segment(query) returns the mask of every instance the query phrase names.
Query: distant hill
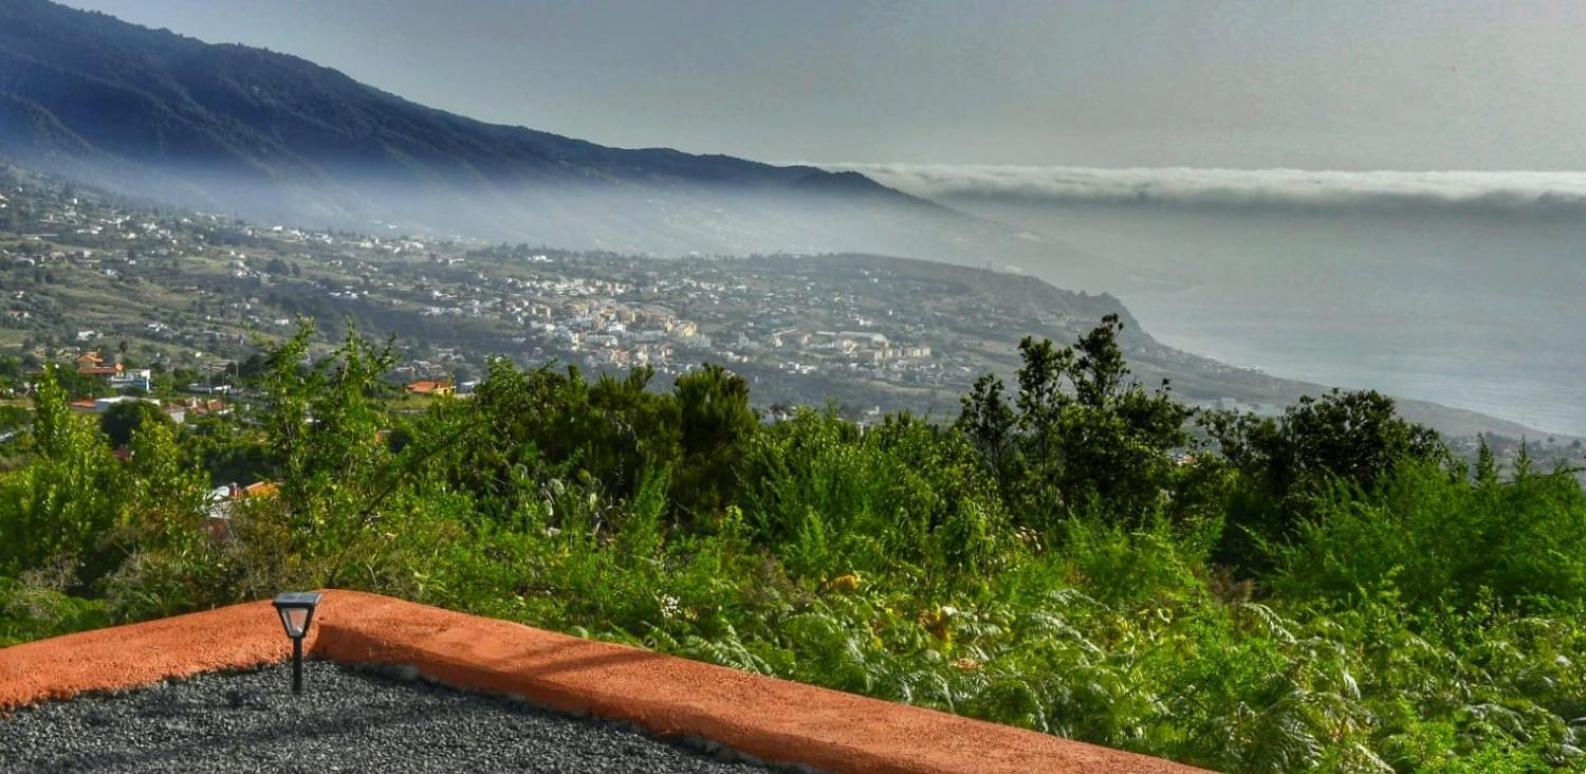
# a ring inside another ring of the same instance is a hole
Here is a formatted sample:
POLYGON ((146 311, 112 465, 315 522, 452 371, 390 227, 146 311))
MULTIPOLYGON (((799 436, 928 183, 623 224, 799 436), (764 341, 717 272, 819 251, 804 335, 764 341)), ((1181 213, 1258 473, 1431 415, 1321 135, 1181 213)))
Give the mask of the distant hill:
MULTIPOLYGON (((1237 407, 1273 410, 1326 388, 1232 367, 1164 345, 1147 333, 1115 296, 1064 290, 1036 277, 931 261, 855 253, 663 260, 617 254, 348 233, 307 233, 137 201, 0 162, 0 285, 7 291, 0 307, 0 354, 72 357, 84 346, 114 346, 146 364, 193 368, 253 354, 256 337, 287 335, 298 316, 317 317, 326 349, 338 343, 350 323, 377 339, 395 335, 408 358, 445 360, 447 373, 478 375, 489 357, 505 354, 529 365, 561 360, 599 370, 613 365, 596 351, 622 349, 635 341, 568 347, 569 340, 525 322, 549 320, 551 307, 527 313, 527 307, 554 302, 564 317, 585 312, 560 305, 571 297, 585 304, 594 296, 556 284, 571 279, 615 282, 626 290, 600 290, 635 308, 663 309, 698 326, 695 331, 720 340, 671 341, 676 350, 660 361, 660 381, 687 363, 728 359, 767 403, 884 407, 941 419, 957 415, 960 397, 980 374, 994 372, 1011 379, 1019 363, 1017 344, 1025 334, 1070 343, 1109 313, 1125 323, 1120 340, 1135 377, 1150 387, 1170 378, 1176 395, 1197 405, 1232 401, 1237 407), (886 335, 901 347, 930 347, 926 370, 856 371, 830 359, 829 348, 765 346, 774 331, 844 330, 853 327, 886 335)), ((1550 435, 1483 415, 1422 402, 1400 401, 1403 415, 1457 437, 1482 432, 1539 439, 1550 435)))
POLYGON ((895 191, 857 173, 833 173, 806 166, 776 166, 720 155, 693 155, 669 149, 618 149, 520 127, 492 125, 410 102, 297 57, 236 45, 216 45, 39 0, 0 0, 0 154, 35 168, 186 206, 308 226, 370 227, 381 222, 408 231, 649 253, 868 250, 979 264, 1019 241, 1013 230, 895 191))

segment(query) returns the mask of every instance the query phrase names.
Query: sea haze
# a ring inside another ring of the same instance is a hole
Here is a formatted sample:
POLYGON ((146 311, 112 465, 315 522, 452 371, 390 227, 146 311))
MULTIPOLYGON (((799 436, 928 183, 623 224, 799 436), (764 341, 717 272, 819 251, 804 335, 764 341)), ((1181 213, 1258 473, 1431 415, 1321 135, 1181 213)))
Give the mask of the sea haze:
POLYGON ((1106 268, 1099 276, 1075 277, 1064 260, 1025 259, 1026 270, 1062 285, 1101 286, 1121 297, 1149 331, 1163 342, 1234 364, 1258 367, 1273 375, 1385 392, 1476 410, 1561 434, 1586 435, 1586 219, 1578 174, 1256 173, 1164 170, 1154 178, 1144 169, 1068 176, 1053 186, 1054 174, 988 184, 984 175, 951 173, 949 167, 932 166, 929 180, 911 169, 854 165, 882 181, 977 214, 1015 224, 1093 256, 1106 268))

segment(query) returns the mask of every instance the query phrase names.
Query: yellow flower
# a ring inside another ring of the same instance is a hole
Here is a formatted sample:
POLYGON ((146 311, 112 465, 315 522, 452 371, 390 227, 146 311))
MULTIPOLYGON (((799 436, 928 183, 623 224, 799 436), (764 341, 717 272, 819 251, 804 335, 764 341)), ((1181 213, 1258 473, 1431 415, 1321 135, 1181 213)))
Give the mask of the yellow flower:
POLYGON ((830 582, 830 587, 837 591, 845 593, 853 593, 858 591, 862 584, 862 580, 859 573, 855 571, 833 578, 830 582))

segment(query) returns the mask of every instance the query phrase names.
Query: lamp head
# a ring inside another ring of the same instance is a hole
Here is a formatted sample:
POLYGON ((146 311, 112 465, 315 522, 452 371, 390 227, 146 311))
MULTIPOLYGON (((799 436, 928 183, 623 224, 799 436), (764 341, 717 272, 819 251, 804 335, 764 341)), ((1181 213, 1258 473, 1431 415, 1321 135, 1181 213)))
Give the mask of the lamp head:
POLYGON ((287 592, 277 595, 272 602, 280 617, 287 636, 298 641, 305 636, 311 624, 315 609, 321 598, 320 592, 287 592))

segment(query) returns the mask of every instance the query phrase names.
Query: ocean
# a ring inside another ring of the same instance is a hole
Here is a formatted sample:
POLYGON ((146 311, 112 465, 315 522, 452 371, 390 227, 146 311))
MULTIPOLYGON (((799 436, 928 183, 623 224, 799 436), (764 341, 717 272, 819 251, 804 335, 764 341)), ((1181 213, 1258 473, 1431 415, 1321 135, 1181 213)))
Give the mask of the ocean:
POLYGON ((1225 208, 1164 203, 1020 203, 950 200, 951 205, 1029 229, 1054 242, 1049 258, 1024 259, 1022 268, 1059 286, 1111 291, 1122 299, 1150 334, 1173 347, 1276 375, 1350 388, 1368 388, 1487 413, 1551 433, 1586 436, 1586 218, 1554 212, 1524 213, 1428 207, 1348 208, 1225 208))

